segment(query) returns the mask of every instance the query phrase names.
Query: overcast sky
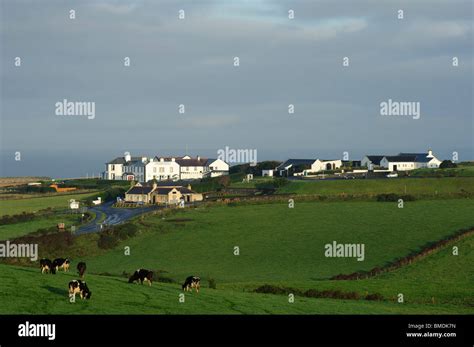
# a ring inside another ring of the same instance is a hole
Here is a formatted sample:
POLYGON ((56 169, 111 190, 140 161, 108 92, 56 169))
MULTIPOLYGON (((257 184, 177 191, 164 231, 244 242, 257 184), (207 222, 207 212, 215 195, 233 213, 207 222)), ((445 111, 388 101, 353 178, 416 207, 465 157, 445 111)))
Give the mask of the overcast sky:
POLYGON ((431 149, 442 158, 450 158, 453 151, 458 152, 461 160, 473 160, 473 2, 449 0, 387 1, 288 1, 284 0, 214 1, 35 1, 1 0, 1 175, 79 176, 104 171, 103 163, 128 151, 135 155, 183 155, 188 148, 188 154, 214 157, 220 148, 258 149, 258 160, 296 158, 340 158, 346 150, 352 159, 360 159, 366 154, 390 154, 431 149), (420 102, 421 118, 380 115, 380 103, 387 100, 420 102), (95 102, 95 118, 55 115, 55 103, 62 100, 95 102), (131 67, 124 67, 124 57, 131 57, 131 67), (342 67, 343 57, 350 57, 349 67, 342 67), (459 57, 459 67, 452 67, 452 57, 459 57), (178 114, 178 104, 185 104, 185 114, 178 114), (288 114, 288 104, 295 104, 295 114, 288 114), (76 20, 69 19, 70 9, 76 10, 76 20), (179 9, 185 10, 185 20, 178 19, 179 9), (240 57, 240 67, 233 67, 234 57, 240 57), (404 20, 397 19, 399 9, 404 10, 404 20), (15 57, 21 57, 21 67, 15 67, 15 57), (15 161, 15 151, 21 151, 21 161, 15 161), (295 19, 288 19, 289 9, 294 10, 295 19))

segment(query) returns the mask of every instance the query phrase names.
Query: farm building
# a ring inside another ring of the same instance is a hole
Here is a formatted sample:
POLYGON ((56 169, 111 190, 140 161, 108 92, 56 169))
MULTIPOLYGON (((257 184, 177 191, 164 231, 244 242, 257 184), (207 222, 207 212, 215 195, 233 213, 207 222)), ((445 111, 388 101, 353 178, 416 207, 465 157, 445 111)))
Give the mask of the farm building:
POLYGON ((422 168, 438 168, 441 163, 441 161, 434 156, 432 151, 429 150, 425 153, 399 153, 398 155, 366 156, 362 161, 361 165, 371 169, 376 166, 384 168, 390 171, 407 171, 422 168))
POLYGON ((143 185, 138 183, 127 191, 125 194, 125 202, 140 202, 148 204, 178 204, 181 200, 185 202, 194 202, 204 200, 202 195, 191 190, 190 184, 186 187, 180 186, 160 186, 155 182, 150 185, 143 185))

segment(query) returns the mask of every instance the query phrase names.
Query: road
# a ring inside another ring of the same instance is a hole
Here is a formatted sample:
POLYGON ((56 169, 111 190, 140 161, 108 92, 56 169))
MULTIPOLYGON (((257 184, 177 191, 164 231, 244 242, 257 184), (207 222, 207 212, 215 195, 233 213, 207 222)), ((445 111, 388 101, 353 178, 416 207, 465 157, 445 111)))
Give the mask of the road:
POLYGON ((114 225, 119 224, 131 218, 144 213, 161 208, 157 206, 144 207, 128 209, 126 208, 113 208, 112 206, 114 202, 112 201, 87 209, 93 212, 97 215, 94 220, 82 226, 77 230, 75 234, 77 235, 95 232, 100 231, 100 225, 103 224, 110 225, 114 225))

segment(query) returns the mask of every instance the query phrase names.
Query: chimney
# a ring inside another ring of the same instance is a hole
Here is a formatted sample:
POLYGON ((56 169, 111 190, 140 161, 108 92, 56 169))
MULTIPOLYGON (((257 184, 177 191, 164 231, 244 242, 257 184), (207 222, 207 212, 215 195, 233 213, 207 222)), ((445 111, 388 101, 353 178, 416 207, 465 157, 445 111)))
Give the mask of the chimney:
POLYGON ((172 162, 175 162, 175 158, 173 156, 171 159, 172 162))
POLYGON ((125 156, 124 157, 124 158, 126 162, 130 162, 131 161, 131 157, 130 153, 127 152, 125 156))
POLYGON ((164 158, 162 156, 160 159, 160 162, 164 162, 164 158))
POLYGON ((430 150, 429 148, 427 157, 433 157, 433 153, 431 149, 430 150))
POLYGON ((197 156, 197 160, 199 161, 201 159, 200 156, 197 156))

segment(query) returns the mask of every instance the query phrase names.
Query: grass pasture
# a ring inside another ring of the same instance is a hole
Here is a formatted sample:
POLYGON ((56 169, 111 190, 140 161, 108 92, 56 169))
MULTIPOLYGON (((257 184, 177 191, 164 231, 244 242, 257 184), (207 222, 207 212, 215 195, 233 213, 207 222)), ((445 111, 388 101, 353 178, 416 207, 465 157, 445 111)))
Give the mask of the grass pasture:
POLYGON ((71 273, 59 273, 55 275, 41 275, 39 269, 0 265, 0 314, 179 314, 334 314, 343 313, 350 314, 441 313, 452 313, 459 309, 455 306, 447 304, 435 306, 412 304, 401 305, 391 302, 380 302, 360 300, 345 300, 302 298, 296 298, 295 302, 290 304, 286 296, 247 293, 240 291, 202 288, 199 294, 185 294, 185 303, 179 303, 180 286, 176 284, 154 283, 152 287, 146 285, 128 284, 125 278, 105 276, 87 275, 86 281, 92 293, 91 300, 83 301, 77 296, 77 303, 69 303, 67 291, 68 282, 78 277, 71 273))
POLYGON ((228 283, 234 284, 278 282, 302 282, 312 285, 337 274, 371 269, 417 250, 428 242, 438 240, 459 229, 474 225, 471 213, 474 205, 471 199, 417 201, 405 204, 403 209, 397 208, 397 203, 363 202, 314 202, 296 203, 294 210, 283 204, 229 207, 224 206, 182 211, 164 220, 158 215, 148 217, 140 227, 143 231, 140 235, 126 241, 117 248, 101 256, 85 258, 95 273, 109 273, 117 275, 141 267, 166 271, 166 276, 179 281, 191 274, 198 274, 205 278, 209 276, 215 279, 218 285, 228 283), (365 243, 365 260, 360 262, 353 258, 325 258, 324 245, 333 241, 340 243, 365 243), (131 256, 123 256, 123 246, 131 247, 131 256), (234 246, 239 246, 240 255, 234 255, 234 246))
POLYGON ((309 194, 328 195, 350 194, 359 195, 374 195, 386 193, 406 194, 415 196, 434 196, 444 194, 446 195, 463 193, 474 194, 474 177, 445 177, 443 178, 404 178, 382 179, 365 179, 343 180, 326 180, 304 181, 290 181, 289 184, 279 189, 279 193, 309 194))

